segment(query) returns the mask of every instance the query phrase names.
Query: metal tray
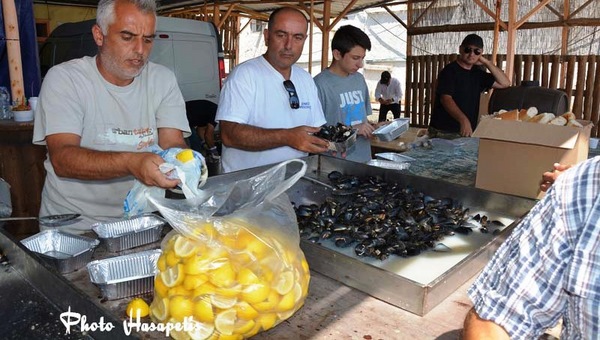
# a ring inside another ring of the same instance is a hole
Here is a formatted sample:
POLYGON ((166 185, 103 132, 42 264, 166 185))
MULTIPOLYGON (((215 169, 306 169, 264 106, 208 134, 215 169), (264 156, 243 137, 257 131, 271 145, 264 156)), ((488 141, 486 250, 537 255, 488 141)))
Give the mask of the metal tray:
POLYGON ((366 164, 371 166, 395 170, 405 170, 409 168, 411 163, 407 162, 398 162, 389 160, 375 159, 371 159, 373 160, 369 160, 366 164))
POLYGON ((30 250, 38 254, 40 257, 53 266, 62 274, 72 272, 83 267, 90 261, 95 249, 100 244, 98 240, 71 234, 54 229, 49 229, 22 240, 22 244, 30 250))
MULTIPOLYGON (((469 235, 456 235, 441 241, 453 250, 448 252, 427 251, 417 256, 406 258, 392 256, 384 261, 359 257, 354 254, 353 247, 345 248, 338 248, 328 242, 312 243, 303 239, 301 245, 311 269, 330 277, 398 307, 419 315, 424 315, 437 305, 484 267, 500 244, 508 235, 519 219, 531 209, 536 201, 524 198, 496 193, 433 179, 425 178, 330 157, 316 156, 303 158, 308 164, 307 174, 328 183, 327 174, 334 170, 359 176, 379 175, 387 182, 396 182, 435 197, 454 197, 460 199, 464 207, 469 207, 471 214, 482 213, 493 219, 501 220, 507 226, 498 234, 474 232, 469 235)), ((309 181, 299 181, 286 192, 291 201, 297 204, 320 204, 331 194, 331 190, 324 186, 315 184, 309 181)))
POLYGON ((398 118, 393 121, 389 124, 380 127, 372 133, 382 141, 391 141, 399 137, 403 133, 408 130, 409 126, 409 118, 398 118))
POLYGON ((154 276, 158 273, 157 262, 162 250, 155 249, 101 260, 91 261, 87 266, 91 282, 100 288, 103 296, 109 300, 113 300, 152 292, 154 288, 154 276))
POLYGON ((163 227, 168 223, 159 216, 152 214, 144 214, 128 219, 103 223, 96 223, 92 225, 92 229, 98 236, 109 252, 117 252, 158 241, 160 238, 163 227))
POLYGON ((375 154, 376 158, 397 162, 402 163, 415 161, 416 160, 412 157, 407 156, 399 153, 391 152, 387 152, 383 153, 379 153, 375 154))
POLYGON ((329 141, 329 150, 332 151, 341 152, 345 152, 349 149, 355 144, 357 137, 357 130, 353 130, 352 134, 343 142, 335 142, 329 141))

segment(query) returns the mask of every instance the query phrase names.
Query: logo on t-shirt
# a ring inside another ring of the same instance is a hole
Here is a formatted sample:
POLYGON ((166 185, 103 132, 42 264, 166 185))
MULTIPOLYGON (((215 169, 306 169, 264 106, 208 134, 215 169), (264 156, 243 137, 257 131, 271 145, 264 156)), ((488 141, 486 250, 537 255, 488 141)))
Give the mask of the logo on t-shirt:
POLYGON ((365 104, 363 93, 358 90, 354 90, 356 91, 351 91, 340 94, 340 103, 341 119, 344 124, 349 125, 355 124, 363 121, 363 115, 365 104))

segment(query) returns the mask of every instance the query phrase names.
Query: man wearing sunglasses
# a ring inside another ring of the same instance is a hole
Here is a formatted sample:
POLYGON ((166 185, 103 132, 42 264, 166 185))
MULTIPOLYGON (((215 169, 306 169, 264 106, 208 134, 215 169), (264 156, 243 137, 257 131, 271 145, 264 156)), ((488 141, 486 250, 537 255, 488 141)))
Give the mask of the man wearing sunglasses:
POLYGON ((309 153, 322 153, 328 150, 328 142, 312 135, 320 130, 320 126, 326 123, 318 96, 317 89, 310 74, 299 67, 294 65, 301 55, 307 35, 308 21, 302 12, 290 7, 282 7, 271 14, 264 36, 267 50, 264 55, 247 61, 239 65, 232 71, 224 85, 221 95, 216 118, 221 128, 221 138, 223 143, 222 158, 223 171, 228 172, 280 162, 289 159, 305 156, 309 153))
POLYGON ((459 55, 457 60, 445 66, 438 76, 436 94, 429 130, 430 137, 443 137, 454 138, 462 136, 467 137, 471 136, 478 122, 480 96, 482 92, 491 88, 505 88, 511 85, 510 81, 504 72, 483 56, 483 41, 481 37, 475 34, 469 34, 464 39, 459 48, 459 55))

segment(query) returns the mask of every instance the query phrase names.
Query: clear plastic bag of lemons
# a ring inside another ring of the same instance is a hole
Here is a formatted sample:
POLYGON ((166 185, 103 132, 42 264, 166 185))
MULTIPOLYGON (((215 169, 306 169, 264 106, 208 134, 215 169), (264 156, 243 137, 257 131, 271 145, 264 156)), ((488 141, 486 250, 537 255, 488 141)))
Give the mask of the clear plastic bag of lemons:
POLYGON ((306 166, 302 161, 302 168, 291 178, 285 178, 285 165, 280 165, 252 178, 244 180, 252 183, 232 183, 228 197, 235 197, 236 203, 220 196, 223 191, 222 187, 212 194, 208 201, 220 201, 215 207, 209 202, 188 202, 149 198, 175 229, 166 236, 161 245, 163 252, 157 263, 159 273, 156 277, 154 299, 150 307, 150 315, 154 322, 167 323, 187 323, 192 325, 193 330, 176 331, 170 334, 175 339, 243 339, 269 329, 292 316, 303 304, 307 296, 310 278, 309 267, 299 246, 298 230, 294 212, 288 198, 283 192, 304 174, 306 166), (217 216, 226 206, 234 206, 223 215, 217 216))

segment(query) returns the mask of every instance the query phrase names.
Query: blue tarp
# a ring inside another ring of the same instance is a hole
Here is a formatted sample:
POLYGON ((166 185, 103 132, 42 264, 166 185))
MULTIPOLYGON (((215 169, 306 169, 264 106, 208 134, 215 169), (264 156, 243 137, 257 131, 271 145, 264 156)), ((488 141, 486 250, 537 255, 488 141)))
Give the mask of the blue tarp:
MULTIPOLYGON (((23 73, 23 82, 25 94, 27 98, 39 95, 41 81, 40 74, 37 39, 33 9, 33 0, 15 0, 16 11, 18 19, 23 73)), ((6 46, 6 39, 4 17, 0 15, 0 86, 4 86, 8 88, 10 93, 10 81, 8 65, 8 58, 6 46)), ((2 14, 2 5, 0 1, 0 14, 2 14)))

